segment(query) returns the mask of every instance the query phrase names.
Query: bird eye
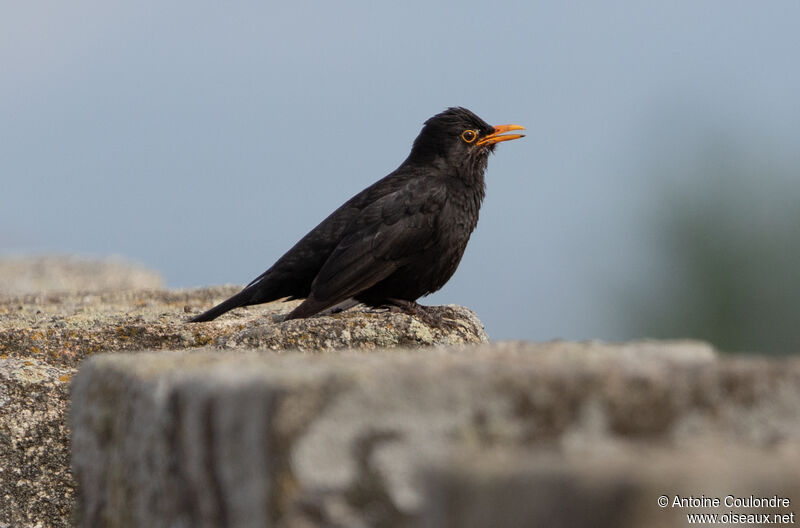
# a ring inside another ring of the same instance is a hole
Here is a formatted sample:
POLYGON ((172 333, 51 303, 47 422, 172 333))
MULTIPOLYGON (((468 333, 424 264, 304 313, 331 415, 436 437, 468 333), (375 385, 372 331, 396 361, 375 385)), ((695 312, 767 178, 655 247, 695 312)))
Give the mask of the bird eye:
POLYGON ((461 135, 462 140, 466 142, 467 143, 472 143, 477 137, 477 132, 474 130, 469 130, 469 129, 464 131, 461 135))

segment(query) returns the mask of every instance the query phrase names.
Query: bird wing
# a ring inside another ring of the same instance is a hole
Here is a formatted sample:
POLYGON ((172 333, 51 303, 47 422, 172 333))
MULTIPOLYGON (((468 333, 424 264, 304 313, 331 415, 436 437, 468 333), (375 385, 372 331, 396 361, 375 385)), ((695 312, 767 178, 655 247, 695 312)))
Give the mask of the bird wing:
POLYGON ((414 179, 405 186, 394 192, 381 197, 366 207, 354 222, 351 232, 339 243, 318 273, 311 287, 312 295, 316 301, 335 304, 358 294, 388 277, 416 254, 428 248, 435 242, 438 217, 446 198, 446 186, 432 185, 430 180, 414 179))

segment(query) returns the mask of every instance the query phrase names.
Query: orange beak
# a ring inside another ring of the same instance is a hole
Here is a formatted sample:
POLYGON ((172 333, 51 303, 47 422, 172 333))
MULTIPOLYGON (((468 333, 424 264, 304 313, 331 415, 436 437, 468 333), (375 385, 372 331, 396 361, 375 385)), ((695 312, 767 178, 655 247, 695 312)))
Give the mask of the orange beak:
POLYGON ((478 146, 490 145, 501 142, 517 139, 524 137, 524 134, 516 134, 500 135, 506 132, 517 130, 525 130, 525 127, 518 125, 511 124, 509 125, 500 125, 494 127, 494 132, 477 141, 478 146))

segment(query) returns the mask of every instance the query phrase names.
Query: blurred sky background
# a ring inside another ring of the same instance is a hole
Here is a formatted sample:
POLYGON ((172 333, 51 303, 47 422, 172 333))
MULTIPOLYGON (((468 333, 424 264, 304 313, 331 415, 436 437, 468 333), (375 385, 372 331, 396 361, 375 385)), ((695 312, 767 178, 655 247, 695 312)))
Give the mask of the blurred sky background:
POLYGON ((724 349, 787 353, 800 350, 800 208, 800 3, 795 1, 563 2, 460 2, 13 2, 0 9, 0 254, 56 252, 94 256, 122 255, 163 273, 170 288, 249 282, 343 201, 400 165, 425 119, 452 105, 466 106, 492 124, 525 124, 528 137, 499 146, 489 163, 486 197, 479 222, 458 272, 443 290, 421 302, 462 304, 475 309, 493 339, 627 339, 641 337, 692 337, 708 339, 724 349))

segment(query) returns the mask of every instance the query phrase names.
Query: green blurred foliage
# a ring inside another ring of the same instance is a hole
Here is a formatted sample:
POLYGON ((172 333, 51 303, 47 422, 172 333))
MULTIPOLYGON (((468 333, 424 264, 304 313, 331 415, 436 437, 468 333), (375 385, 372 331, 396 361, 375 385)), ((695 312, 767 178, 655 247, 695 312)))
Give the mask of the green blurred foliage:
POLYGON ((721 350, 732 352, 757 352, 771 354, 791 354, 800 352, 800 164, 775 160, 797 158, 793 155, 771 157, 751 146, 739 147, 728 141, 718 141, 681 160, 672 158, 657 169, 661 182, 672 182, 662 192, 656 214, 657 238, 666 272, 656 289, 660 293, 641 300, 632 324, 636 332, 658 338, 691 337, 709 341, 721 350))

